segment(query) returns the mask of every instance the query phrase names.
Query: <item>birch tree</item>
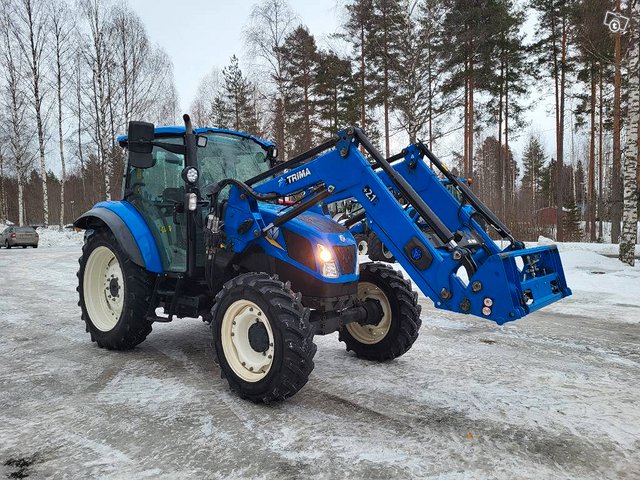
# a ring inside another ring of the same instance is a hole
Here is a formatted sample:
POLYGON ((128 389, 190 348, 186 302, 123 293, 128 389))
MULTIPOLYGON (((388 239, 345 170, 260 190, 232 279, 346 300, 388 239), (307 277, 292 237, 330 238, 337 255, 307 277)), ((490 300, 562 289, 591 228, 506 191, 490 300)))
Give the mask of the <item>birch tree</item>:
POLYGON ((63 108, 64 96, 69 80, 68 66, 72 45, 73 34, 72 30, 73 26, 72 15, 66 3, 62 2, 52 4, 51 15, 51 32, 53 52, 53 67, 55 79, 54 85, 55 89, 57 109, 58 143, 61 168, 60 213, 60 229, 64 229, 65 209, 65 186, 67 175, 65 157, 63 126, 63 108))
POLYGON ((620 260, 632 266, 635 264, 635 245, 637 241, 638 206, 638 186, 637 179, 638 157, 638 141, 640 117, 640 25, 638 21, 640 17, 640 4, 636 0, 632 17, 637 22, 632 27, 628 50, 628 90, 629 94, 627 120, 627 132, 624 156, 623 175, 623 203, 622 228, 619 255, 620 260))
POLYGON ((47 175, 45 157, 45 133, 46 124, 44 103, 48 88, 43 73, 44 62, 46 61, 46 47, 49 40, 48 35, 48 3, 42 0, 20 0, 16 1, 15 15, 12 19, 17 43, 28 67, 28 72, 27 76, 30 89, 30 101, 35 119, 38 143, 39 163, 40 176, 42 181, 43 209, 43 221, 46 226, 49 222, 49 204, 47 184, 47 175))
POLYGON ((276 127, 273 133, 282 155, 282 159, 286 159, 288 154, 286 142, 287 130, 287 113, 284 107, 288 101, 288 82, 283 59, 283 52, 282 48, 287 37, 296 26, 296 17, 286 0, 266 0, 256 5, 252 9, 248 26, 245 31, 247 45, 251 54, 265 62, 276 90, 272 99, 274 116, 273 123, 276 127))
POLYGON ((108 132, 109 112, 107 75, 110 59, 107 38, 108 31, 106 6, 102 0, 84 0, 81 7, 84 18, 88 25, 88 32, 81 41, 87 45, 84 51, 85 60, 91 69, 91 78, 89 83, 90 101, 90 115, 92 122, 92 135, 97 148, 98 160, 103 172, 104 181, 103 185, 104 191, 104 198, 111 200, 112 166, 108 160, 109 130, 108 132))
POLYGON ((17 177, 18 191, 18 225, 25 225, 25 215, 24 194, 25 184, 27 180, 27 173, 32 161, 28 149, 31 133, 27 115, 27 104, 26 93, 23 88, 23 80, 26 69, 25 62, 21 55, 14 53, 17 51, 15 38, 10 29, 11 21, 8 8, 4 8, 4 14, 0 22, 0 31, 2 35, 2 47, 1 69, 4 79, 4 89, 2 97, 4 110, 8 112, 8 123, 7 128, 8 150, 17 177))

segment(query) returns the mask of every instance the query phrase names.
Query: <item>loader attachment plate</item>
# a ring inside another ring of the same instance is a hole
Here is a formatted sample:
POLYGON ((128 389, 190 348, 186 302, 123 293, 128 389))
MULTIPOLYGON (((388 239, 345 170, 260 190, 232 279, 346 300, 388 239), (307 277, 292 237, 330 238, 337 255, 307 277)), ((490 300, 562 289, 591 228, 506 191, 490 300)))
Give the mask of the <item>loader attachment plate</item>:
MULTIPOLYGON (((557 246, 551 245, 503 252, 492 255, 486 260, 469 280, 466 298, 471 302, 468 312, 494 321, 499 324, 518 319, 570 295, 571 291, 567 286, 557 246)), ((459 308, 452 309, 460 312, 459 308)))

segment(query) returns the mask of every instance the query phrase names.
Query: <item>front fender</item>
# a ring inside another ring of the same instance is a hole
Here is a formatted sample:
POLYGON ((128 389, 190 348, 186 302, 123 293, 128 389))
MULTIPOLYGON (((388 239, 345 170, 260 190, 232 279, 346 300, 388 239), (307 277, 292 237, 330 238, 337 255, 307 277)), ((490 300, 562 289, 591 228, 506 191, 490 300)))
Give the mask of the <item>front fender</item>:
POLYGON ((108 201, 99 203, 74 221, 74 227, 84 229, 90 229, 105 225, 109 228, 121 246, 127 253, 133 262, 151 272, 162 273, 163 270, 159 252, 152 234, 140 213, 128 202, 120 201, 108 201))

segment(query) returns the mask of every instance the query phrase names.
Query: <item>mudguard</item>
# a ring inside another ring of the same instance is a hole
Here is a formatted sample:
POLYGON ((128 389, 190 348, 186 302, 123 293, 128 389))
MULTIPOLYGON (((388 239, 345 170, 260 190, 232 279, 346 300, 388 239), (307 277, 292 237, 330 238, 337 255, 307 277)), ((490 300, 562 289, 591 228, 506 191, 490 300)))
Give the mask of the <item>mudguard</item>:
POLYGON ((159 253, 152 234, 142 217, 133 206, 126 202, 118 201, 109 201, 99 203, 75 220, 74 227, 84 229, 96 228, 98 220, 105 224, 112 232, 119 243, 134 263, 153 273, 162 273, 163 269, 159 253))

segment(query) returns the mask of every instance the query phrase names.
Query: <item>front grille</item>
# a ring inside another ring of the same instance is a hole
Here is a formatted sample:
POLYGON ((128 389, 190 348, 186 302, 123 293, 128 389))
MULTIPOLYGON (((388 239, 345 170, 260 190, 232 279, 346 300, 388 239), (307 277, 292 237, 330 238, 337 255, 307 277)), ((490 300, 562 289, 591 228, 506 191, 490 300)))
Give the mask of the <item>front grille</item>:
POLYGON ((312 270, 317 270, 314 251, 310 241, 306 238, 291 231, 285 228, 282 228, 287 249, 288 255, 293 259, 312 270))
POLYGON ((353 274, 355 270, 355 264, 356 246, 333 246, 334 251, 337 257, 340 266, 341 274, 353 274))

